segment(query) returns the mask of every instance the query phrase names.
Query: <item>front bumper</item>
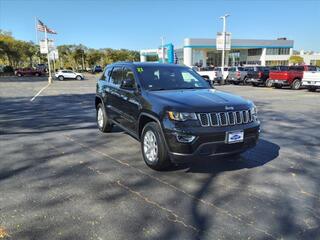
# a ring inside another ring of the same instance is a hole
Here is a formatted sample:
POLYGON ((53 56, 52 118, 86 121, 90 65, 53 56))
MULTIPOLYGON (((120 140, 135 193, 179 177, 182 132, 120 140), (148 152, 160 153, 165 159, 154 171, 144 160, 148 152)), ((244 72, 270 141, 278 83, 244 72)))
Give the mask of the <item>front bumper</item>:
POLYGON ((239 153, 243 152, 255 146, 259 138, 260 126, 260 122, 256 121, 251 123, 225 127, 200 127, 188 129, 183 131, 176 129, 165 129, 164 133, 168 147, 171 160, 177 163, 186 162, 201 157, 206 157, 239 153), (244 141, 242 142, 230 144, 226 142, 226 136, 227 132, 237 131, 242 130, 244 131, 244 141), (182 143, 177 140, 177 134, 183 134, 196 136, 195 140, 191 143, 182 143))

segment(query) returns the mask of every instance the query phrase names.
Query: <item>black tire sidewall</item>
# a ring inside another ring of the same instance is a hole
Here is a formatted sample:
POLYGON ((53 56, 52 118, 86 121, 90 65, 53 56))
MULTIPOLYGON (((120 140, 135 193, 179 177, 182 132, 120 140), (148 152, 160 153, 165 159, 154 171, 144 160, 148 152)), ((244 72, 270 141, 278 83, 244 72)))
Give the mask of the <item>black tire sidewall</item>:
POLYGON ((160 131, 161 131, 159 125, 155 122, 150 122, 145 125, 145 126, 142 131, 141 140, 141 149, 144 161, 149 167, 155 170, 161 170, 167 167, 168 167, 169 163, 170 163, 167 150, 165 145, 164 140, 160 131), (152 131, 154 134, 156 138, 158 149, 158 156, 156 161, 152 162, 149 161, 145 155, 144 150, 144 139, 145 135, 148 131, 152 131))

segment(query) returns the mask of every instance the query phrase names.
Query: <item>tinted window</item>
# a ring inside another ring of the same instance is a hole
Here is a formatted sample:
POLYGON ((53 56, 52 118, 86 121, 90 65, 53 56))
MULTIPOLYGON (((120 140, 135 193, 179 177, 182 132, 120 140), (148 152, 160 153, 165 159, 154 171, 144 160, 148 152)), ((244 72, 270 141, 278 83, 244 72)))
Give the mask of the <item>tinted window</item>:
POLYGON ((137 70, 139 77, 141 83, 143 88, 149 90, 161 90, 184 89, 191 89, 200 88, 204 89, 210 88, 209 84, 200 76, 193 71, 192 69, 179 67, 153 66, 148 66, 146 67, 137 67, 137 70))
POLYGON ((131 69, 125 68, 123 71, 123 81, 124 80, 133 80, 129 82, 129 85, 127 85, 122 81, 121 87, 126 88, 134 88, 135 86, 135 79, 133 71, 131 69))
POLYGON ((122 74, 123 72, 121 67, 114 67, 110 77, 109 80, 110 83, 116 87, 120 87, 122 80, 122 74))
POLYGON ((317 67, 315 66, 308 66, 308 71, 317 71, 317 67))
POLYGON ((110 67, 106 68, 100 79, 101 80, 109 80, 109 77, 112 69, 113 68, 110 67))
POLYGON ((248 71, 254 71, 254 67, 247 67, 243 70, 248 71))
POLYGON ((238 67, 238 71, 244 71, 244 68, 240 67, 238 67))

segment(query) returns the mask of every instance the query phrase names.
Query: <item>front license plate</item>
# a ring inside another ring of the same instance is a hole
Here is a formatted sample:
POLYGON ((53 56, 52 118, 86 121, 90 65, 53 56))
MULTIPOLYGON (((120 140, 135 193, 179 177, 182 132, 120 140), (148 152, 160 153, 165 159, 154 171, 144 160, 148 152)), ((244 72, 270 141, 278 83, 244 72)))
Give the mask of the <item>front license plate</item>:
POLYGON ((242 131, 237 131, 233 132, 228 132, 227 135, 227 143, 231 144, 232 143, 243 142, 244 138, 244 132, 242 131))

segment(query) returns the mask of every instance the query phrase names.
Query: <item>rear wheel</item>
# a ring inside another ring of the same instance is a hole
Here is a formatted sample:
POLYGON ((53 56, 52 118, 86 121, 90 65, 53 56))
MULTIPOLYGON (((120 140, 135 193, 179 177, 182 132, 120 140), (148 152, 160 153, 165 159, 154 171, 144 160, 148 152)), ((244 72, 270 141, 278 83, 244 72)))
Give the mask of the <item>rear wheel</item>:
POLYGON ((257 83, 252 83, 252 85, 256 87, 260 85, 257 83))
POLYGON ((162 170, 169 167, 171 163, 167 149, 165 143, 165 141, 162 136, 160 126, 155 122, 150 122, 145 125, 142 131, 141 142, 141 147, 143 158, 146 164, 151 168, 155 170, 162 170))
POLYGON ((104 108, 102 103, 98 104, 96 111, 96 117, 97 125, 100 131, 103 132, 111 132, 112 128, 112 124, 110 122, 104 108))
POLYGON ((63 76, 59 76, 58 78, 61 82, 62 80, 63 82, 64 78, 63 76))
POLYGON ((281 89, 282 87, 282 85, 280 84, 274 84, 274 87, 277 89, 281 89))
POLYGON ((35 73, 36 78, 37 77, 41 75, 39 73, 35 73))
POLYGON ((267 79, 265 83, 265 86, 268 87, 272 87, 273 85, 272 81, 269 79, 267 79))
POLYGON ((18 73, 17 76, 20 77, 23 75, 20 73, 18 73))
POLYGON ((301 84, 301 80, 299 79, 295 79, 292 84, 291 87, 293 90, 297 90, 300 89, 301 84))
POLYGON ((246 76, 243 81, 243 85, 248 85, 247 79, 248 80, 246 76))

